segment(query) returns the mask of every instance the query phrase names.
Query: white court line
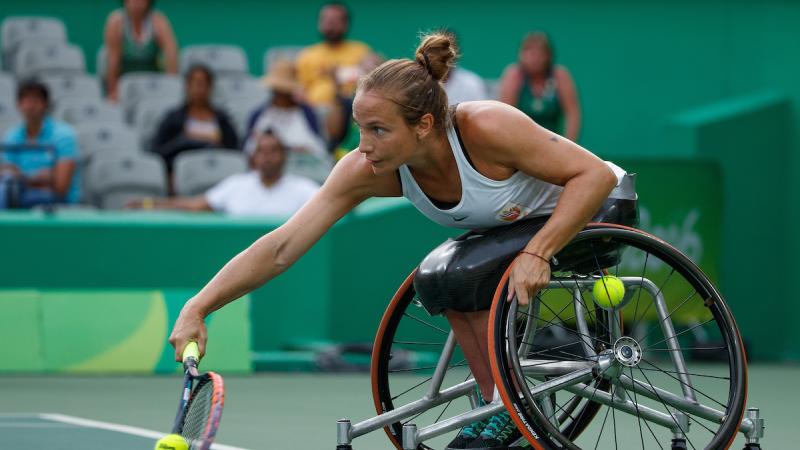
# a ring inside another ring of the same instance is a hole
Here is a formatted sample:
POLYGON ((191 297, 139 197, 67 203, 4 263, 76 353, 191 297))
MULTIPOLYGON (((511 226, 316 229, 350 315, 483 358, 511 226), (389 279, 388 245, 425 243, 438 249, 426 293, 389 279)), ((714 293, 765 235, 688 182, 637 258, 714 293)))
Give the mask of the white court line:
POLYGON ((18 422, 16 423, 0 423, 0 428, 42 428, 40 429, 47 428, 73 429, 76 427, 72 424, 58 423, 30 423, 18 422))
MULTIPOLYGON (((159 439, 163 437, 165 433, 137 427, 98 421, 60 414, 37 414, 36 416, 43 419, 62 423, 106 430, 155 439, 159 439)), ((243 448, 214 443, 211 447, 212 450, 248 450, 243 448)))

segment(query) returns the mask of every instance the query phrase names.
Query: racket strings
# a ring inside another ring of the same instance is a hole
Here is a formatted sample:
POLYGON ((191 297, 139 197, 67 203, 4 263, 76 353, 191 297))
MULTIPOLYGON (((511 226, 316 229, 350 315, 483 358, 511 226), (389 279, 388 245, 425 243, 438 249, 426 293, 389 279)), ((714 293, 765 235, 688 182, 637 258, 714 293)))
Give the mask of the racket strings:
POLYGON ((203 377, 198 379, 187 406, 187 411, 184 420, 181 434, 187 441, 190 445, 190 448, 198 448, 195 444, 201 444, 214 435, 209 435, 212 427, 208 426, 212 419, 215 389, 211 377, 203 377))

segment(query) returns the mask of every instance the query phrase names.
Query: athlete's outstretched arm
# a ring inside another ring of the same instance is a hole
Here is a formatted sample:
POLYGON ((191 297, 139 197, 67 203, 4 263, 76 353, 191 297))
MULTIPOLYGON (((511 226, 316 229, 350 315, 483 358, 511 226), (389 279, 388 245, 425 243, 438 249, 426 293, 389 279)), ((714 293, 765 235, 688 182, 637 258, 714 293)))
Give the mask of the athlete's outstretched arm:
POLYGON ((196 341, 204 354, 206 335, 204 320, 207 315, 262 285, 287 269, 305 253, 335 222, 368 197, 392 195, 392 191, 383 188, 385 181, 376 177, 359 152, 353 151, 338 163, 326 182, 312 199, 282 226, 263 236, 228 262, 203 289, 185 304, 170 336, 170 342, 176 349, 176 360, 180 361, 182 350, 189 341, 196 341))
POLYGON ((597 211, 617 183, 616 175, 605 162, 573 142, 541 127, 517 109, 497 102, 475 102, 467 104, 464 113, 470 131, 464 130, 466 138, 492 148, 495 161, 499 165, 522 171, 541 180, 565 187, 550 218, 524 249, 528 254, 523 253, 515 261, 511 274, 509 298, 516 295, 521 305, 527 304, 530 295, 534 295, 550 281, 550 268, 547 261, 567 244, 587 223, 597 211))

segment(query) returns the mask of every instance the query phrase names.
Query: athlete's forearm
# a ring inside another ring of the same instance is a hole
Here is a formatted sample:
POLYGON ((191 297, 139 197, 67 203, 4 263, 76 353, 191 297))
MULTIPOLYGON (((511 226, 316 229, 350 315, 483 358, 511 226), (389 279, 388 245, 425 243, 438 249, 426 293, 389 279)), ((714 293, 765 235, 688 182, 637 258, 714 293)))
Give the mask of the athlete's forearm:
POLYGON ((212 312, 256 289, 285 270, 289 264, 282 261, 281 244, 273 232, 261 238, 229 261, 209 282, 204 288, 185 304, 184 310, 195 314, 203 318, 212 312))
POLYGON ((526 246, 525 250, 549 259, 564 247, 588 222, 598 210, 616 184, 617 178, 604 162, 590 170, 575 176, 567 182, 550 219, 526 246))

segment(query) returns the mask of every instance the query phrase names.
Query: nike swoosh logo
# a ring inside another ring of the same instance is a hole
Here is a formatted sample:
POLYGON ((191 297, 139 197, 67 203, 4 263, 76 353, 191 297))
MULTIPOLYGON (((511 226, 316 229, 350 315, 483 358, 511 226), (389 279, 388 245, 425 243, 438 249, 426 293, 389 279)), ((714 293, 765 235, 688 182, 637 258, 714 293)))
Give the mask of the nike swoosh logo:
POLYGON ((464 217, 457 218, 459 217, 453 217, 453 220, 457 222, 463 221, 464 220, 470 216, 464 216, 464 217))

